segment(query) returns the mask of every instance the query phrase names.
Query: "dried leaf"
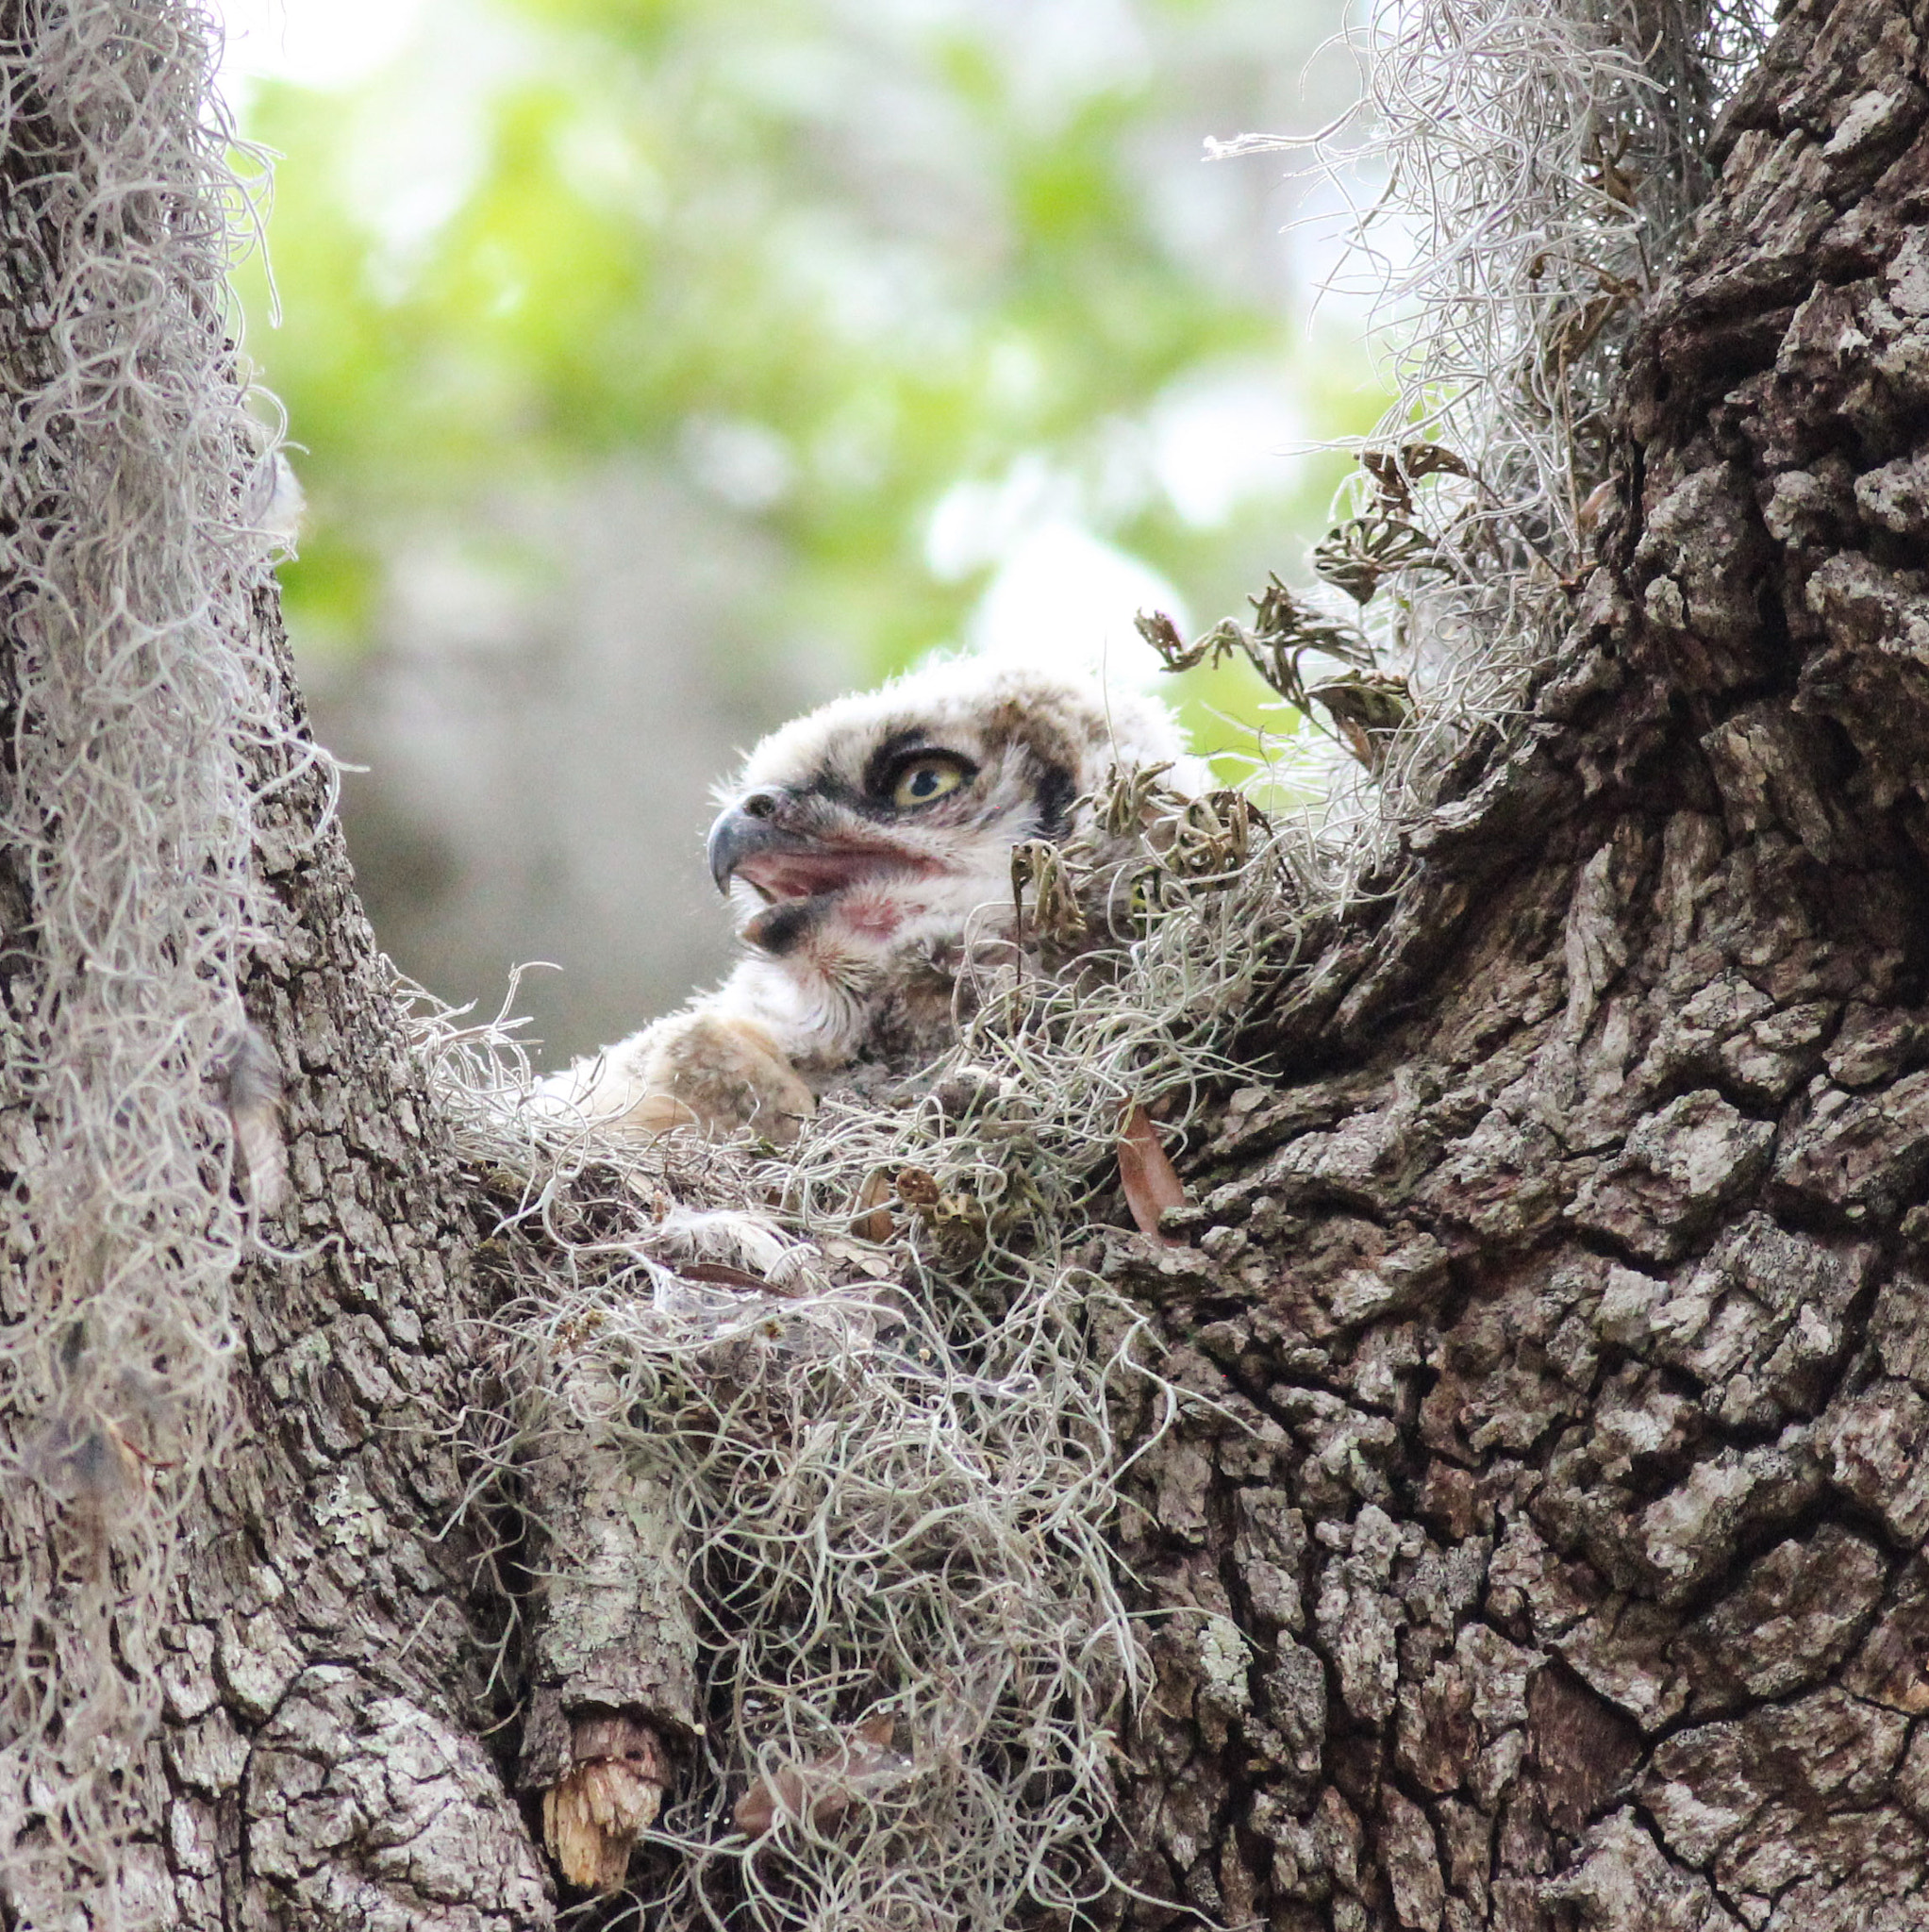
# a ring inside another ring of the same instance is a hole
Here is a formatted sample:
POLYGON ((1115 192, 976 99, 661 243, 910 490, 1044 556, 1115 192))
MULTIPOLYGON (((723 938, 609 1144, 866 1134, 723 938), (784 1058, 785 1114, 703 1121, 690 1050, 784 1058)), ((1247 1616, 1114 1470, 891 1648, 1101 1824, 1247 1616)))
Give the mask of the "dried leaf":
POLYGON ((1353 672, 1309 690, 1307 696, 1326 711, 1356 758, 1373 773, 1380 771, 1391 735, 1411 719, 1414 709, 1406 679, 1389 674, 1353 672))
MULTIPOLYGON (((1183 671, 1204 662, 1215 666, 1224 658, 1242 654, 1264 681, 1289 704, 1304 709, 1305 694, 1300 673, 1301 655, 1311 650, 1366 669, 1373 664, 1372 651, 1357 631, 1300 604, 1274 574, 1264 591, 1254 600, 1255 623, 1250 628, 1228 617, 1189 645, 1182 642, 1171 619, 1162 615, 1139 618, 1139 634, 1159 653, 1168 671, 1183 671)), ((1108 831, 1127 828, 1106 817, 1108 831)), ((1329 537, 1329 543, 1342 537, 1338 530, 1329 537)))
POLYGON ((855 1725, 849 1738, 807 1765, 783 1767, 771 1777, 757 1779, 732 1810, 736 1828, 754 1840, 768 1832, 780 1815, 809 1819, 818 1828, 827 1827, 868 1793, 893 1784, 913 1768, 910 1760, 890 1749, 896 1721, 890 1713, 879 1713, 855 1725))
POLYGON ((882 1171, 873 1171, 864 1181, 857 1193, 850 1231, 859 1239, 880 1244, 890 1241, 894 1231, 894 1219, 888 1205, 892 1197, 892 1186, 882 1171))
POLYGON ((1354 721, 1342 717, 1335 719, 1335 725, 1341 739, 1356 760, 1371 771, 1377 771, 1379 760, 1375 758, 1373 739, 1367 729, 1354 721))
POLYGON ((776 1287, 765 1276, 725 1264, 709 1262, 685 1261, 674 1264, 674 1272, 682 1277, 698 1283, 729 1287, 768 1294, 784 1294, 795 1291, 776 1287))
POLYGON ((1411 484, 1431 475, 1445 474, 1466 476, 1472 475, 1464 459, 1441 444, 1422 441, 1400 445, 1397 450, 1371 449, 1362 452, 1358 459, 1372 481, 1382 505, 1404 513, 1412 509, 1411 484))
POLYGON ((1122 1188, 1136 1224, 1142 1233, 1161 1239, 1158 1218, 1165 1209, 1183 1205, 1187 1198, 1185 1189, 1160 1143, 1153 1122, 1142 1105, 1133 1101, 1125 1108, 1117 1148, 1122 1188))
POLYGON ((1634 208, 1642 176, 1638 171, 1621 165, 1626 160, 1632 139, 1631 133, 1623 127, 1610 147, 1597 129, 1591 136, 1586 161, 1588 184, 1623 208, 1634 208))
POLYGON ((1135 626, 1141 638, 1159 657, 1167 670, 1176 672, 1193 668, 1203 659, 1208 647, 1206 640, 1190 646, 1186 644, 1172 619, 1164 612, 1139 612, 1135 620, 1135 626))
POLYGON ((1106 833, 1113 837, 1151 831, 1160 817, 1182 808, 1186 797, 1165 781, 1172 764, 1169 761, 1148 766, 1111 766, 1092 797, 1095 818, 1106 833))
POLYGON ((1370 668, 1374 661, 1371 645, 1357 633, 1301 605, 1274 574, 1270 575, 1267 588, 1254 600, 1255 625, 1247 653, 1262 676, 1271 677, 1265 658, 1310 649, 1349 663, 1370 668))
POLYGON ((1023 841, 1012 847, 1010 866, 1014 908, 1021 930, 1024 924, 1024 901, 1028 889, 1033 901, 1032 930, 1045 939, 1067 942, 1084 933, 1087 922, 1077 897, 1076 882, 1060 845, 1048 840, 1023 841))
POLYGON ((1577 524, 1580 534, 1585 537, 1592 536, 1615 503, 1620 490, 1621 478, 1617 473, 1596 484, 1579 507, 1577 524))
POLYGON ((1268 823, 1263 813, 1243 793, 1231 790, 1219 790, 1185 800, 1179 809, 1152 827, 1145 841, 1158 862, 1160 877, 1143 874, 1151 901, 1162 907, 1167 894, 1159 890, 1167 872, 1194 888, 1214 889, 1232 883, 1249 860, 1268 823))
POLYGON ((1400 570, 1446 568, 1427 533, 1400 518, 1383 513, 1353 518, 1329 532, 1313 552, 1311 562, 1317 572, 1362 606, 1372 599, 1384 577, 1400 570))

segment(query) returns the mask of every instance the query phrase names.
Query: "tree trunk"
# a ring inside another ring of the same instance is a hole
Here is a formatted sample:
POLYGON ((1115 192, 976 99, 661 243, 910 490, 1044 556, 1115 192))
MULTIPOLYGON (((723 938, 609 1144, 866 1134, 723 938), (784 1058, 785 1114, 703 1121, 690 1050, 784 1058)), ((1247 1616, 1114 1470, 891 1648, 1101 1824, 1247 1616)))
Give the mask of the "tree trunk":
MULTIPOLYGON (((392 977, 358 907, 338 828, 324 820, 324 785, 315 774, 289 788, 263 824, 258 846, 285 919, 245 986, 247 1004, 289 1071, 286 1120, 295 1207, 270 1232, 293 1257, 253 1259, 236 1285, 235 1439, 206 1483, 187 1538, 180 1607, 164 1663, 165 1868, 158 1923, 182 1925, 502 1928, 550 1924, 553 1887, 495 1754, 497 1730, 514 1695, 501 1676, 508 1610, 492 1576, 486 1522, 465 1507, 475 1471, 462 1466, 459 1423, 477 1399, 481 1324, 491 1304, 471 1265, 494 1212, 451 1148, 448 1125, 403 1037, 392 977)), ((258 620, 279 636, 272 595, 262 593, 258 620)))
POLYGON ((1123 1557, 1161 1620, 1158 1687, 1141 1722, 1129 1868, 1141 1885, 1236 1926, 1813 1928, 1928 1922, 1929 1740, 1911 1727, 1928 1703, 1929 1361, 1929 1012, 1925 1012, 1929 587, 1929 160, 1920 8, 1842 0, 1794 8, 1718 131, 1719 188, 1629 355, 1617 499, 1566 642, 1523 724, 1464 756, 1378 924, 1355 920, 1254 1027, 1255 1085, 1234 1095, 1197 1171, 1182 1249, 1111 1240, 1104 1271, 1156 1310, 1173 1375, 1208 1398, 1136 1469, 1123 1557))
POLYGON ((0 1421, 10 1466, 0 1523, 0 1652, 8 1658, 0 1731, 0 1921, 9 1925, 534 1927, 553 1922, 552 1883, 491 1750, 508 1691, 498 1668, 506 1624, 458 1459, 456 1424, 476 1394, 481 1293, 470 1257, 493 1218, 408 1050, 392 976, 362 916, 287 660, 274 591, 246 526, 258 468, 222 326, 229 213, 220 137, 196 125, 213 61, 207 18, 177 0, 11 0, 0 12, 6 78, 0 257, 0 514, 4 514, 4 1021, 0 1021, 0 1165, 7 1172, 7 1265, 0 1282, 0 1421), (291 1206, 267 1214, 246 1261, 227 1177, 245 1167, 209 1079, 243 1005, 284 1068, 291 1206))
MULTIPOLYGON (((1093 1226, 1089 1257, 1164 1340, 1177 1413, 1122 1391, 1119 1431, 1139 1444, 1116 1534, 1157 1674, 1122 1749, 1110 1921, 1310 1928, 1796 1927, 1929 1923, 1929 1743, 1911 1725, 1929 1702, 1929 1036, 1923 908, 1929 841, 1929 152, 1921 14, 1887 0, 1797 5, 1721 126, 1715 197, 1629 356, 1617 506, 1526 720, 1469 745, 1379 902, 1326 930, 1242 1039, 1252 1076, 1222 1104, 1162 1241, 1093 1226)), ((574 1673, 660 1724, 695 1724, 683 1631, 654 1598, 619 1610, 663 1653, 618 1684, 609 1644, 562 1641, 597 1591, 474 1500, 462 1418, 488 1401, 501 1180, 460 1158, 453 1117, 414 1058, 302 736, 269 585, 241 566, 247 623, 215 639, 279 674, 262 699, 289 734, 250 754, 258 917, 236 987, 284 1067, 291 1204, 232 1281, 226 1437, 172 1469, 158 1402, 82 1405, 63 1381, 104 1352, 98 1295, 52 1324, 32 1298, 67 1142, 43 1062, 78 987, 50 951, 46 870, 8 850, 4 1108, 11 1196, 0 1419, 25 1472, 0 1509, 9 1728, 0 1745, 6 1924, 539 1928, 557 1913, 533 1802, 513 1792, 519 1711, 557 1770, 574 1673), (124 1531, 143 1508, 175 1527, 144 1545, 124 1531)), ((93 152, 55 107, 16 114, 6 158, 10 541, 66 458, 20 436, 49 385, 81 225, 59 198, 93 152)), ((42 640, 13 603, 4 659, 14 791, 33 785, 26 744, 47 713, 42 640)), ((9 60, 25 75, 53 11, 10 8, 9 60)), ((614 1522, 599 1466, 549 1522, 614 1522)), ((140 45, 187 18, 157 0, 121 10, 140 45)))

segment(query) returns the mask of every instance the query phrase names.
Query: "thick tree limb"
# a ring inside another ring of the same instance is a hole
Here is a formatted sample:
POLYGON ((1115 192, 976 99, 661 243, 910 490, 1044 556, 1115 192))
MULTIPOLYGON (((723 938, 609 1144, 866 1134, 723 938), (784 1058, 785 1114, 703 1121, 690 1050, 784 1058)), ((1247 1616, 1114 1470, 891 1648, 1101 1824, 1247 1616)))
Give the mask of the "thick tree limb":
POLYGON ((1131 1822, 1138 1879, 1231 1924, 1818 1927, 1874 1920, 1928 1880, 1911 1730, 1923 1664, 1921 1455, 1920 1189, 1929 1159, 1923 1014, 1929 496, 1921 491, 1929 275, 1917 264, 1929 176, 1920 20, 1903 8, 1798 7, 1722 125, 1722 183, 1632 353, 1621 492, 1567 647, 1511 748, 1478 747, 1412 849, 1421 865, 1377 932, 1339 935, 1269 1022, 1285 1091, 1245 1091, 1194 1174, 1189 1254, 1114 1241, 1106 1273, 1155 1305, 1183 1381, 1213 1403, 1140 1463, 1125 1554, 1167 1628, 1131 1822), (1228 1681, 1216 1645, 1229 1622, 1250 1660, 1228 1681))

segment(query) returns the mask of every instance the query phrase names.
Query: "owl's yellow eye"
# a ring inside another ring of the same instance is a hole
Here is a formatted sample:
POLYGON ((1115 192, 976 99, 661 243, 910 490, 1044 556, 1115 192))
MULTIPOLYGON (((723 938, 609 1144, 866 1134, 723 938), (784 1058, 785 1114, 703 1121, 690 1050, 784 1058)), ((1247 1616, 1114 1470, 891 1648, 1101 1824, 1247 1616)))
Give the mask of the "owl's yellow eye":
POLYGON ((959 760, 943 755, 930 755, 913 758, 897 773, 891 792, 891 803, 899 808, 916 808, 929 804, 956 790, 966 782, 967 770, 959 760))

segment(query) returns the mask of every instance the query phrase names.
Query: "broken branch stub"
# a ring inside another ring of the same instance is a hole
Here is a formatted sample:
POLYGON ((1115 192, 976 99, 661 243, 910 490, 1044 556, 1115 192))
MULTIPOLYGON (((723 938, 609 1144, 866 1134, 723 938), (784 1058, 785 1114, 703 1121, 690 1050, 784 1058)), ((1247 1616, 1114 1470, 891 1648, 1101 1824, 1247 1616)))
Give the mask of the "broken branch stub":
POLYGON ((661 1741, 648 1724, 626 1713, 578 1718, 574 1727, 573 1753, 577 1761, 560 1781, 542 1795, 544 1844, 569 1884, 606 1894, 622 1887, 636 1840, 658 1814, 667 1777, 667 1763, 661 1741))
POLYGON ((623 1407, 619 1378, 585 1353, 562 1353, 554 1365, 556 1405, 574 1425, 553 1430, 524 1471, 523 1503, 530 1526, 529 1561, 539 1581, 529 1607, 529 1696, 524 1721, 520 1783, 541 1793, 545 1843, 569 1882, 605 1891, 621 1884, 636 1837, 655 1819, 668 1774, 665 1731, 696 1732, 696 1640, 683 1590, 684 1560, 669 1486, 660 1472, 637 1466, 607 1426, 623 1407))

